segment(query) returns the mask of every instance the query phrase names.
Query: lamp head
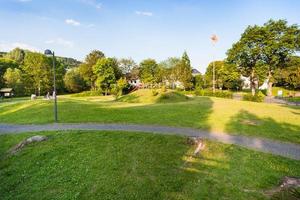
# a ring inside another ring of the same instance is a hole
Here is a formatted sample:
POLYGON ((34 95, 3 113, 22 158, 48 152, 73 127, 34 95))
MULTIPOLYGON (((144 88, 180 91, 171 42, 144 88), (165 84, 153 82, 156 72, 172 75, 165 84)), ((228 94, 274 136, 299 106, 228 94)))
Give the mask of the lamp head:
POLYGON ((53 55, 53 52, 51 50, 47 49, 44 51, 44 54, 47 56, 53 55))

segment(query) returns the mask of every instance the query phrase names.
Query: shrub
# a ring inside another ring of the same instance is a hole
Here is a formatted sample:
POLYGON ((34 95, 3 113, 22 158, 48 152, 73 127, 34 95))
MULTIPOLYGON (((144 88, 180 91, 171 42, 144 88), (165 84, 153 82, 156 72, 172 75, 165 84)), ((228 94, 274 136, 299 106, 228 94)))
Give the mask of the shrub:
POLYGON ((198 89, 195 91, 195 95, 200 96, 211 96, 223 98, 232 98, 233 95, 232 92, 228 91, 224 91, 220 90, 215 91, 215 94, 212 90, 208 90, 198 89))
POLYGON ((157 96, 159 94, 157 90, 152 90, 152 94, 153 96, 157 96))
POLYGON ((161 88, 161 92, 163 93, 167 92, 167 89, 165 85, 164 84, 161 88))
POLYGON ((259 102, 263 102, 265 97, 265 95, 260 91, 258 92, 257 92, 253 97, 251 93, 247 94, 246 93, 243 97, 243 100, 248 101, 259 102))

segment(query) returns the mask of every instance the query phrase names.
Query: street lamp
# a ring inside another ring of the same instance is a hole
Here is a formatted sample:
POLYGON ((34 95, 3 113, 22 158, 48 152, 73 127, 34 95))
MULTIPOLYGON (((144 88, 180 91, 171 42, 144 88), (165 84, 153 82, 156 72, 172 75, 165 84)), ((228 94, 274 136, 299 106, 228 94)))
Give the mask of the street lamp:
POLYGON ((56 92, 57 94, 56 89, 56 77, 55 62, 55 56, 54 51, 52 51, 48 49, 44 51, 44 54, 47 56, 52 56, 53 68, 53 88, 54 104, 54 114, 55 122, 57 122, 57 99, 56 92))
MULTIPOLYGON (((215 62, 213 57, 213 93, 215 93, 215 62)), ((213 34, 210 39, 211 39, 213 46, 213 48, 218 41, 218 38, 216 34, 213 34)))

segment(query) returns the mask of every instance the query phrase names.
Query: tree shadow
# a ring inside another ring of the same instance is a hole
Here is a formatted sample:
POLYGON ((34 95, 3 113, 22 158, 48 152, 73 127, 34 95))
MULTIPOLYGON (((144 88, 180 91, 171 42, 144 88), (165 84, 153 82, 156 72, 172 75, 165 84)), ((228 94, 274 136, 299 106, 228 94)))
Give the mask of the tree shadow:
POLYGON ((235 116, 231 117, 230 121, 226 124, 225 131, 229 133, 236 134, 241 134, 250 136, 267 137, 265 138, 275 139, 283 141, 287 141, 291 142, 300 143, 300 125, 290 124, 285 122, 281 123, 276 121, 270 117, 262 118, 264 117, 259 117, 254 114, 242 109, 235 116))
MULTIPOLYGON (((288 159, 275 156, 250 150, 234 145, 222 144, 214 142, 205 141, 206 145, 205 149, 201 152, 200 156, 190 158, 185 164, 183 168, 190 177, 195 179, 196 185, 194 185, 189 182, 185 187, 186 190, 192 190, 194 194, 192 199, 197 197, 203 199, 265 199, 264 191, 278 185, 282 177, 287 176, 294 176, 300 173, 299 161, 293 161, 288 159)), ((183 160, 187 160, 188 155, 183 160)), ((190 151, 187 155, 192 153, 190 151)))

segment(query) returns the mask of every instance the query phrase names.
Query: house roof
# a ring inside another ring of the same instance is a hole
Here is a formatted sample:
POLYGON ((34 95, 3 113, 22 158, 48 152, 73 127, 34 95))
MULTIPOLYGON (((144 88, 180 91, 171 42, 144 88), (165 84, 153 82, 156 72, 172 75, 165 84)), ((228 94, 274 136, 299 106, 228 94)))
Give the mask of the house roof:
POLYGON ((2 88, 1 87, 0 92, 7 93, 14 91, 13 90, 13 88, 2 88))
POLYGON ((200 73, 197 69, 193 68, 195 69, 192 69, 192 73, 195 74, 200 74, 200 73))

